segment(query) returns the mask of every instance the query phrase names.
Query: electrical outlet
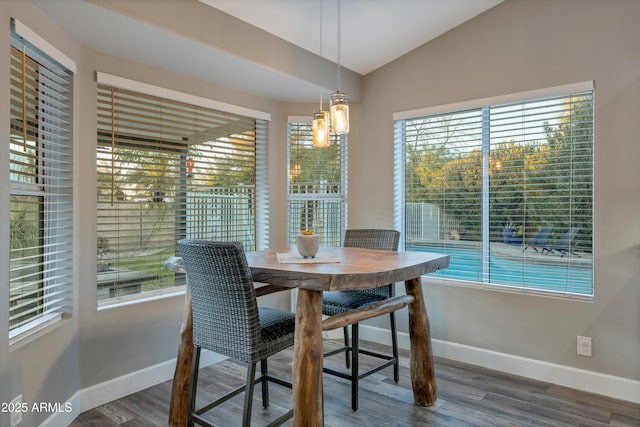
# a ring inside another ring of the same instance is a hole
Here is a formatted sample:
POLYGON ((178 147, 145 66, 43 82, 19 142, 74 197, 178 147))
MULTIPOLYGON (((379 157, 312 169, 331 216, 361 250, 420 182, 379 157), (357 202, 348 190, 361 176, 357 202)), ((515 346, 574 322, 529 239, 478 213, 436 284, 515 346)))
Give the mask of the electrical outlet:
POLYGON ((592 342, 591 337, 578 336, 577 339, 577 354, 580 355, 592 357, 592 342))
POLYGON ((10 427, 14 427, 18 425, 22 420, 22 412, 23 406, 22 399, 22 395, 19 395, 11 401, 9 405, 10 413, 10 427))

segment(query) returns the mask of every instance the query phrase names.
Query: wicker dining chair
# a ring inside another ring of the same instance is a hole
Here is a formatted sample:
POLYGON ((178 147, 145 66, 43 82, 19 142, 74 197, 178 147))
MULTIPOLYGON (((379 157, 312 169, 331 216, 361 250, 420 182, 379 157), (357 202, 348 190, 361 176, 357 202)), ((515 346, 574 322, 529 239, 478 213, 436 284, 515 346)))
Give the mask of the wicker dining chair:
MULTIPOLYGON (((351 324, 352 337, 349 345, 349 331, 348 326, 343 327, 344 337, 344 345, 338 348, 324 353, 325 358, 345 351, 346 366, 349 372, 338 370, 325 366, 323 371, 351 381, 352 395, 352 408, 355 412, 358 408, 358 384, 359 380, 389 366, 394 365, 394 380, 397 384, 399 377, 397 333, 395 321, 395 312, 391 311, 390 316, 390 325, 392 341, 392 355, 359 347, 358 323, 351 324), (358 354, 364 354, 382 359, 385 362, 359 373, 358 354)), ((347 312, 394 296, 396 287, 392 284, 375 288, 351 291, 323 292, 323 314, 331 316, 347 312)), ((343 246, 392 251, 397 251, 399 242, 399 232, 395 230, 373 229, 348 229, 345 234, 343 246)))
MULTIPOLYGON (((183 260, 192 301, 194 355, 190 379, 188 426, 195 422, 201 425, 212 426, 202 415, 245 390, 243 417, 243 427, 250 426, 254 384, 258 382, 262 383, 262 402, 265 409, 269 406, 268 383, 272 382, 288 388, 292 387, 291 383, 268 374, 267 358, 280 351, 292 346, 294 342, 295 317, 293 313, 258 306, 251 273, 246 258, 243 246, 240 242, 227 242, 200 240, 179 240, 178 248, 183 260), (200 353, 203 348, 248 364, 246 383, 239 387, 226 393, 214 401, 196 410, 196 398, 200 353), (255 379, 256 363, 260 362, 261 376, 255 379)), ((268 425, 277 426, 292 418, 292 410, 268 425)))

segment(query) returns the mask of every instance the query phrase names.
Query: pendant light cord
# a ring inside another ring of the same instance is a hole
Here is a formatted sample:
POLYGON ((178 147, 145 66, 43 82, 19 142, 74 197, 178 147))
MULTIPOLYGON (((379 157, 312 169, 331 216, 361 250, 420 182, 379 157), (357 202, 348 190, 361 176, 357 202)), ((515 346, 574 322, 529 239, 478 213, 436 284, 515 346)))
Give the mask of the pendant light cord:
POLYGON ((340 71, 341 67, 341 0, 337 0, 337 66, 338 82, 337 88, 339 93, 341 89, 341 75, 340 71))
MULTIPOLYGON (((320 47, 319 54, 322 59, 323 49, 323 38, 322 40, 323 32, 323 13, 322 0, 319 1, 320 7, 320 12, 319 16, 320 24, 319 38, 320 42, 320 47)), ((319 111, 322 112, 323 97, 322 96, 322 89, 321 87, 320 94, 320 107, 319 111)))

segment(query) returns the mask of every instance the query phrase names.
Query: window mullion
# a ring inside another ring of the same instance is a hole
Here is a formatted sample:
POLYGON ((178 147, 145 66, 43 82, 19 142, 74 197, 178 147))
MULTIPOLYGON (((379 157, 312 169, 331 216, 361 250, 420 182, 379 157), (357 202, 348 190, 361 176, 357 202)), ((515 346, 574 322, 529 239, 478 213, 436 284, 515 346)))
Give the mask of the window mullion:
POLYGON ((490 117, 490 107, 482 107, 482 114, 482 194, 482 237, 481 241, 482 246, 481 271, 481 279, 482 283, 490 283, 490 206, 489 202, 490 188, 489 190, 490 176, 489 174, 490 170, 490 128, 491 124, 490 117))

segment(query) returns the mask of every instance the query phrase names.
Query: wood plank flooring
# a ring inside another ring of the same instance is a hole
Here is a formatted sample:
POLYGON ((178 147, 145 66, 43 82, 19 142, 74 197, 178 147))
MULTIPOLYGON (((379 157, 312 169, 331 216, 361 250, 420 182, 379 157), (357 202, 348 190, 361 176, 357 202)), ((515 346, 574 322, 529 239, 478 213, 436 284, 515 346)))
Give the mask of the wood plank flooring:
MULTIPOLYGON (((324 374, 325 427, 383 426, 396 427, 419 426, 547 426, 551 427, 574 426, 640 426, 640 405, 583 392, 436 357, 438 396, 437 404, 426 409, 413 404, 407 351, 401 351, 401 376, 398 384, 393 382, 392 367, 361 380, 359 390, 359 411, 353 412, 350 407, 350 387, 348 381, 324 374)), ((102 427, 167 426, 171 382, 167 381, 83 413, 72 423, 71 427, 91 426, 102 427)), ((202 369, 200 375, 199 402, 211 401, 219 394, 242 383, 246 374, 245 366, 229 359, 202 369)), ((270 407, 263 410, 260 399, 260 387, 256 387, 253 409, 253 425, 265 425, 287 411, 292 405, 291 390, 270 384, 270 407)), ((241 426, 243 398, 241 394, 210 413, 212 421, 223 427, 241 426)), ((292 350, 286 350, 269 359, 270 372, 290 379, 292 350)), ((326 360, 333 366, 343 367, 344 356, 340 354, 326 360)), ((361 355, 360 367, 365 367, 372 359, 361 355)), ((368 347, 386 351, 384 347, 364 342, 368 347)), ((327 341, 326 345, 329 349, 334 343, 327 341)), ((292 426, 291 420, 283 425, 292 426)))

